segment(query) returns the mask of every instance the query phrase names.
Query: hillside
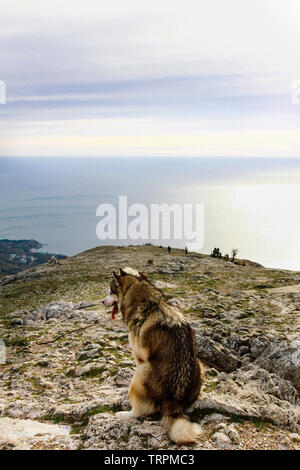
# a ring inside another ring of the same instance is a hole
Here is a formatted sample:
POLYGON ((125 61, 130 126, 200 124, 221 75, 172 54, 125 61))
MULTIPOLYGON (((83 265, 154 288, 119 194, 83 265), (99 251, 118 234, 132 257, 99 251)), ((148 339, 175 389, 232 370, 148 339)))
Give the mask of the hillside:
POLYGON ((170 302, 179 307, 195 329, 198 345, 198 354, 205 364, 206 378, 200 398, 188 413, 191 419, 201 424, 203 431, 194 449, 300 449, 300 415, 299 402, 300 380, 300 273, 261 267, 249 264, 242 266, 200 254, 185 255, 183 250, 173 250, 169 256, 164 248, 148 246, 128 247, 108 247, 97 248, 63 260, 56 266, 45 264, 0 279, 0 336, 6 344, 7 363, 0 367, 0 448, 65 449, 176 449, 168 440, 157 418, 119 422, 114 411, 129 408, 127 392, 134 366, 127 338, 127 329, 119 317, 113 322, 110 312, 100 302, 108 292, 112 270, 127 266, 144 271, 152 281, 159 281, 170 302), (153 265, 146 265, 149 258, 153 259, 153 265))
POLYGON ((66 257, 63 255, 56 255, 48 253, 38 252, 38 250, 44 246, 35 240, 16 240, 0 239, 0 276, 14 274, 18 272, 47 262, 53 256, 60 260, 66 257))

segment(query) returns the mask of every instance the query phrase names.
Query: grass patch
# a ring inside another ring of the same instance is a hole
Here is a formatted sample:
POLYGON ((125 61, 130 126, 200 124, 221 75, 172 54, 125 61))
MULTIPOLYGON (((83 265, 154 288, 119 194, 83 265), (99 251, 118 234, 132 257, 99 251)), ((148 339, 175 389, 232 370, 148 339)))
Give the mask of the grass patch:
POLYGON ((48 368, 47 367, 49 366, 49 362, 47 361, 41 361, 37 362, 35 365, 34 363, 34 367, 48 368))
POLYGON ((254 427, 260 430, 267 429, 265 428, 270 428, 272 423, 270 420, 264 419, 257 417, 250 417, 244 416, 232 415, 230 418, 229 422, 231 423, 246 424, 250 424, 254 425, 254 427))
POLYGON ((73 424, 71 427, 70 435, 75 435, 82 434, 83 430, 85 426, 86 425, 75 424, 77 425, 73 424))
POLYGON ((58 414, 54 416, 51 414, 41 417, 42 421, 50 421, 54 423, 55 424, 59 424, 63 423, 67 424, 71 424, 73 423, 73 419, 70 417, 66 416, 62 414, 58 414))
POLYGON ((204 417, 215 413, 220 414, 224 416, 224 418, 229 418, 229 423, 235 423, 243 425, 246 424, 250 424, 254 425, 257 429, 261 430, 266 429, 270 429, 272 425, 272 421, 267 419, 263 419, 258 417, 253 417, 237 415, 228 413, 215 408, 206 408, 202 409, 197 409, 193 411, 193 412, 189 414, 192 420, 201 421, 204 417))
POLYGON ((215 413, 222 414, 225 416, 225 413, 221 413, 220 410, 213 408, 205 408, 201 409, 197 409, 189 413, 191 420, 196 421, 201 421, 204 417, 215 413))
POLYGON ((251 318, 255 316, 254 312, 247 311, 249 312, 243 312, 238 318, 238 319, 242 319, 251 318))
POLYGON ((19 336, 21 337, 17 337, 5 340, 6 346, 14 347, 15 346, 25 347, 29 345, 30 342, 28 338, 19 336))
POLYGON ((210 384, 205 388, 205 392, 212 392, 217 387, 218 383, 216 380, 215 382, 213 382, 210 384))
POLYGON ((207 376, 208 375, 212 377, 214 377, 218 376, 218 371, 214 370, 210 370, 207 372, 207 376))
POLYGON ((110 376, 115 376, 117 374, 118 370, 119 369, 113 368, 111 368, 108 372, 110 376))
POLYGON ((84 375, 84 377, 93 378, 101 376, 104 371, 106 370, 105 366, 104 366, 97 368, 93 368, 84 375))
POLYGON ((97 414, 107 413, 111 412, 115 413, 116 412, 121 411, 121 407, 118 405, 113 405, 111 406, 105 405, 91 409, 88 413, 88 417, 93 416, 97 414))
POLYGON ((265 289, 273 287, 272 285, 268 284, 261 283, 263 284, 258 284, 253 287, 256 289, 265 289))
POLYGON ((98 353, 91 357, 88 356, 88 353, 83 353, 75 360, 78 362, 82 362, 89 359, 101 358, 104 357, 104 353, 103 355, 102 351, 98 350, 97 352, 98 353))

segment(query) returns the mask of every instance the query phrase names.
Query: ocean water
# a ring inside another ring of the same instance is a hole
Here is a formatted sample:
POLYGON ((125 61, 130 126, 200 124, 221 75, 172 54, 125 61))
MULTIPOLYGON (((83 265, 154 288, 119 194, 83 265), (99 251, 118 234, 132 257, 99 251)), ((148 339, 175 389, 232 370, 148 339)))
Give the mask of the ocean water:
MULTIPOLYGON (((96 215, 97 206, 102 203, 110 203, 118 207, 118 197, 125 194, 128 198, 128 204, 141 203, 148 206, 153 203, 181 204, 188 203, 204 205, 204 245, 199 251, 209 253, 217 245, 223 253, 230 253, 232 248, 239 248, 238 257, 251 259, 270 267, 300 270, 300 159, 278 158, 152 158, 0 158, 0 238, 16 239, 33 238, 45 244, 46 251, 71 255, 102 244, 108 244, 113 242, 98 240, 96 233, 96 226, 100 219, 96 215)), ((144 243, 149 240, 115 240, 114 244, 144 243)), ((171 240, 173 246, 184 247, 185 241, 171 240)), ((167 245, 168 241, 156 239, 155 244, 167 245)))

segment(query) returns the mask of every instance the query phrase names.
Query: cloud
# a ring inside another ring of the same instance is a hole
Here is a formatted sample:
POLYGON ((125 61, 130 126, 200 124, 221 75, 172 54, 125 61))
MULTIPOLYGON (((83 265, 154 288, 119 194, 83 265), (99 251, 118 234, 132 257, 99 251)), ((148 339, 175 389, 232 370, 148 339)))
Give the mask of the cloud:
MULTIPOLYGON (((78 154, 78 147, 72 147, 68 121, 72 122, 78 136, 91 139, 120 136, 139 139, 141 135, 195 135, 202 131, 247 130, 252 132, 280 130, 293 132, 299 125, 300 107, 292 106, 290 98, 291 83, 300 77, 300 63, 298 51, 300 33, 294 18, 300 11, 297 0, 255 0, 243 3, 238 0, 217 1, 191 0, 187 3, 177 0, 170 0, 146 2, 113 0, 106 3, 90 0, 39 2, 35 0, 12 0, 4 6, 0 21, 0 35, 1 43, 0 60, 2 73, 7 89, 7 104, 0 107, 1 120, 3 124, 0 134, 1 155, 38 153, 38 141, 42 155, 49 136, 43 123, 49 123, 53 145, 51 147, 59 156, 62 133, 70 145, 69 154, 78 154)), ((269 154, 278 154, 278 145, 269 140, 269 154)), ((148 153, 161 146, 136 146, 140 151, 148 153)), ((252 151, 251 143, 244 139, 242 153, 252 151)), ((93 149, 88 145, 88 152, 93 154, 100 150, 97 144, 93 149)), ((122 151, 119 145, 112 145, 117 154, 122 151)), ((178 153, 184 154, 187 148, 178 146, 178 153)), ((203 151, 201 146, 196 147, 201 155, 203 151)))

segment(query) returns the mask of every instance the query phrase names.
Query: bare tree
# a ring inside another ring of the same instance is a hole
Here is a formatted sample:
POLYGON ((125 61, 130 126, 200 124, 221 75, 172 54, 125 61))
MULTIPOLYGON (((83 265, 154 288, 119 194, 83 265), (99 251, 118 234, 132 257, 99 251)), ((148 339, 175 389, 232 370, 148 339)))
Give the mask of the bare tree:
POLYGON ((238 253, 238 249, 232 249, 232 262, 234 262, 237 254, 238 253))

